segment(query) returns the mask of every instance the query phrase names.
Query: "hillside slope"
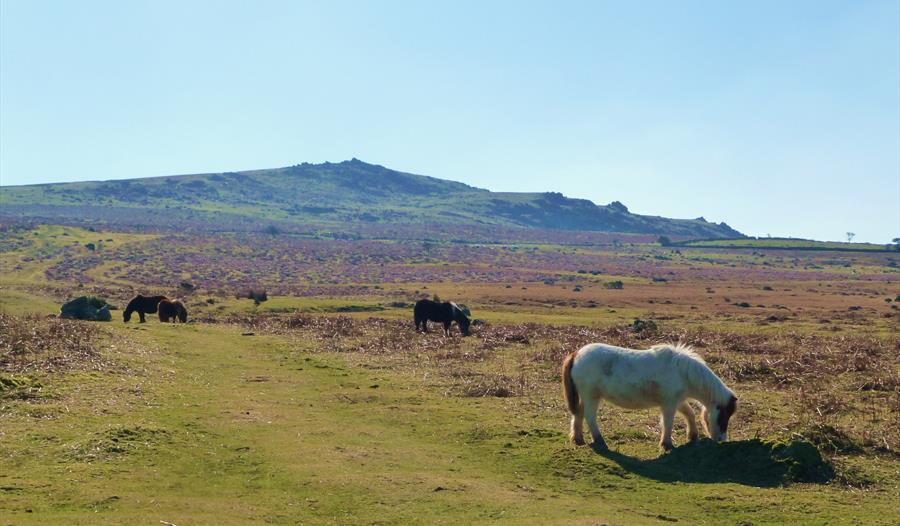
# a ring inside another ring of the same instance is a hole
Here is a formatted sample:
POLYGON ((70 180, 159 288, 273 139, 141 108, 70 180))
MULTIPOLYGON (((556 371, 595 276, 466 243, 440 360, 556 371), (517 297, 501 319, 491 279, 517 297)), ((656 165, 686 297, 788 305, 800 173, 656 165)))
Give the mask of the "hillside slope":
POLYGON ((457 182, 400 172, 354 159, 340 163, 304 164, 274 169, 94 182, 64 183, 0 188, 0 201, 6 214, 28 217, 50 217, 77 220, 109 220, 112 213, 125 221, 166 209, 192 213, 192 218, 214 222, 217 214, 293 223, 323 223, 348 222, 410 224, 437 223, 669 235, 704 238, 742 237, 741 233, 724 223, 714 224, 701 219, 673 219, 633 214, 621 203, 599 206, 588 200, 568 198, 558 193, 525 193, 493 192, 457 182))

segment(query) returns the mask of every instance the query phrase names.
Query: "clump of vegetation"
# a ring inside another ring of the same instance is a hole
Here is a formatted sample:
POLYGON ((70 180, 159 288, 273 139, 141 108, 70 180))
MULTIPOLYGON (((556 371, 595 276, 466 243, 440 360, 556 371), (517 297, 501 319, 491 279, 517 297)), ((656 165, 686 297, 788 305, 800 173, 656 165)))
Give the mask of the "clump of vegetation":
POLYGON ((630 327, 631 330, 636 333, 651 332, 656 332, 658 328, 656 323, 654 321, 650 320, 635 319, 630 327))
POLYGON ((624 283, 620 280, 613 280, 615 281, 611 281, 604 283, 604 287, 608 289, 613 289, 618 290, 623 289, 624 285, 624 283))
POLYGON ((109 429, 97 434, 92 438, 73 450, 70 457, 74 460, 88 462, 105 460, 118 456, 144 449, 153 449, 171 440, 169 432, 164 429, 138 426, 134 427, 121 427, 109 429))
POLYGON ((831 464, 824 459, 815 445, 805 440, 796 439, 786 443, 777 443, 772 448, 772 457, 775 462, 786 468, 785 477, 785 482, 817 482, 822 483, 827 482, 834 478, 835 472, 831 464))
POLYGON ((0 399, 27 399, 36 398, 40 396, 43 386, 41 382, 33 377, 13 375, 4 375, 0 374, 0 399))
POLYGON ((515 396, 520 396, 529 390, 529 382, 523 374, 515 378, 500 374, 487 374, 464 371, 454 371, 449 375, 458 382, 455 388, 463 397, 492 397, 505 398, 515 396))
POLYGON ((18 317, 10 314, 0 313, 0 371, 12 374, 24 374, 36 372, 50 372, 75 368, 104 369, 104 364, 100 355, 99 345, 102 333, 95 325, 58 318, 42 318, 34 316, 18 317))
POLYGON ((824 424, 815 424, 797 435, 808 441, 827 453, 832 454, 845 454, 860 453, 864 451, 863 446, 851 437, 842 431, 830 425, 824 424))

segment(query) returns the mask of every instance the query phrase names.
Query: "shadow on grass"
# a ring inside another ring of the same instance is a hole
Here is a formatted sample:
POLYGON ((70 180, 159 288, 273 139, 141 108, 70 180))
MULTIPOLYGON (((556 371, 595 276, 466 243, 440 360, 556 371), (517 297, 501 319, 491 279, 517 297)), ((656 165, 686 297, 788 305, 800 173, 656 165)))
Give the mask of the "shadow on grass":
POLYGON ((703 439, 697 442, 679 447, 657 458, 646 460, 599 448, 594 448, 595 452, 619 465, 624 470, 639 476, 663 482, 716 483, 733 483, 758 487, 771 487, 780 486, 793 482, 826 482, 834 478, 834 470, 821 456, 816 448, 808 442, 796 440, 789 442, 767 442, 758 439, 717 443, 709 439, 703 439))

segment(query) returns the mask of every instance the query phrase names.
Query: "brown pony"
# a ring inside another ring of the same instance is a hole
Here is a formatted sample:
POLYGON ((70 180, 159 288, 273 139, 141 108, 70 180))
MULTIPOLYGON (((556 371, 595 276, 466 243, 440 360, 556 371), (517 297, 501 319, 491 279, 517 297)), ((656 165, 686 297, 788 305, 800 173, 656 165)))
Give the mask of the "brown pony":
POLYGON ((123 318, 125 323, 129 322, 133 312, 138 312, 140 319, 140 323, 145 323, 145 314, 151 314, 157 312, 158 305, 161 300, 168 299, 164 296, 144 296, 139 294, 129 302, 123 313, 123 318))
POLYGON ((178 300, 170 300, 167 298, 163 298, 158 305, 159 316, 160 322, 169 322, 170 320, 174 323, 176 319, 184 324, 187 320, 187 313, 184 304, 178 300))

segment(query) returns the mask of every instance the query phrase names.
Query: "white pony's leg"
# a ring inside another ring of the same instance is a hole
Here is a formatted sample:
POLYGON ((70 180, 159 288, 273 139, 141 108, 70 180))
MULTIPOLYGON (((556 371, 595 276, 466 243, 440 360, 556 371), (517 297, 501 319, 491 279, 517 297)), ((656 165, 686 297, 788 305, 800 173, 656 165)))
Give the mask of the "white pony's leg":
POLYGON ((578 407, 578 412, 571 417, 570 436, 571 441, 576 445, 584 445, 585 443, 583 435, 583 430, 584 408, 580 403, 578 407))
POLYGON ((695 414, 693 409, 687 401, 683 401, 678 407, 678 411, 684 418, 688 427, 688 440, 691 442, 697 441, 699 434, 695 414))
POLYGON ((704 405, 701 410, 700 418, 700 422, 706 434, 710 437, 712 437, 712 434, 709 429, 708 422, 707 414, 707 410, 704 405))
POLYGON ((672 436, 672 431, 674 423, 675 407, 662 407, 661 424, 661 436, 660 447, 667 451, 673 449, 672 436))
POLYGON ((608 449, 606 444, 600 432, 597 420, 597 415, 600 399, 595 397, 591 396, 583 399, 583 408, 584 416, 586 420, 595 446, 605 450, 608 449))

